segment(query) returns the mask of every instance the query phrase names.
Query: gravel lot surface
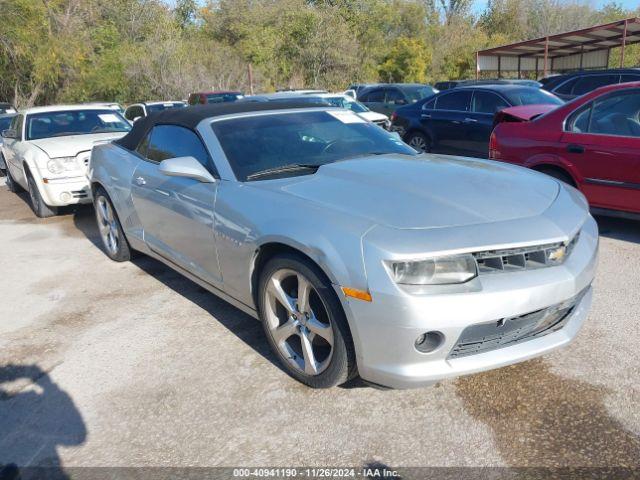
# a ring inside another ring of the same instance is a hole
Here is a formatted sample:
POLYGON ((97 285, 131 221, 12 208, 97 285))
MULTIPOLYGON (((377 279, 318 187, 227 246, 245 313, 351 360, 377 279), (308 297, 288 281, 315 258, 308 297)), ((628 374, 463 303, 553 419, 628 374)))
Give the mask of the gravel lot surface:
POLYGON ((433 387, 406 391, 382 391, 357 383, 348 387, 314 392, 291 379, 278 368, 264 341, 259 323, 154 260, 144 257, 122 264, 113 263, 101 252, 92 210, 84 207, 51 219, 37 220, 27 206, 27 197, 11 194, 0 182, 0 295, 0 464, 83 466, 361 466, 377 462, 396 467, 421 466, 640 466, 640 222, 600 218, 601 252, 592 313, 574 344, 539 359, 486 373, 443 382, 433 387))

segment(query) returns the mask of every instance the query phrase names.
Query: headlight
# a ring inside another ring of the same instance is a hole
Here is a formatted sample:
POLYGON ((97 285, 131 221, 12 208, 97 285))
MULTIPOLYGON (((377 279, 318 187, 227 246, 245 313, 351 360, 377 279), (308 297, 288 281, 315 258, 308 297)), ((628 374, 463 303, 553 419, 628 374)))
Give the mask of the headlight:
POLYGON ((54 174, 58 174, 62 173, 66 171, 73 171, 77 169, 77 163, 74 157, 60 157, 58 158, 54 158, 48 161, 47 165, 47 169, 54 174))
POLYGON ((393 261, 387 263, 392 276, 395 282, 399 284, 418 285, 430 285, 457 284, 466 282, 477 276, 477 268, 475 258, 471 255, 460 255, 456 256, 440 257, 416 261, 393 261))

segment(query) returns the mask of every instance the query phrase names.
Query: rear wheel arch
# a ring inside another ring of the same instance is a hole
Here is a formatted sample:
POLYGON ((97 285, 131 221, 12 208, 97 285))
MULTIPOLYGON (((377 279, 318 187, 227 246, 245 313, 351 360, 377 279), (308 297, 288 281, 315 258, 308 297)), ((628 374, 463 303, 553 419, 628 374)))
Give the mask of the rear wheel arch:
POLYGON ((557 179, 564 181, 572 186, 577 188, 577 183, 573 175, 565 168, 556 164, 548 163, 541 163, 530 167, 530 168, 539 172, 544 173, 557 179))

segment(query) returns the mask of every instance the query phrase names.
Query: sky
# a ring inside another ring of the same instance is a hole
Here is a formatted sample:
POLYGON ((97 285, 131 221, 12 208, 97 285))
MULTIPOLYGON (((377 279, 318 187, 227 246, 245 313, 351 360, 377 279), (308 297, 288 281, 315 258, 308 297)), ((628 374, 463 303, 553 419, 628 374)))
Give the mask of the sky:
MULTIPOLYGON (((640 4, 640 0, 616 0, 616 4, 617 3, 628 9, 633 9, 637 8, 640 4)), ((478 14, 482 12, 486 6, 489 0, 475 0, 473 9, 474 13, 478 14)), ((597 9, 608 3, 610 3, 610 0, 591 0, 590 4, 593 4, 597 9)))

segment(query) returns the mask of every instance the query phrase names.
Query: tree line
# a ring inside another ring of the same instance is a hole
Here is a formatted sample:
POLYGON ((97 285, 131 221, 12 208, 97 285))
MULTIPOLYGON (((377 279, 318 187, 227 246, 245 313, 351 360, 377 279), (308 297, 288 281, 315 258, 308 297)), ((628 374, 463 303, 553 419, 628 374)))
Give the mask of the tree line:
MULTIPOLYGON (((445 79, 471 78, 474 74, 476 50, 598 24, 640 14, 640 9, 631 12, 613 1, 598 9, 587 0, 490 0, 483 12, 474 11, 472 0, 210 0, 206 2, 191 0, 0 0, 0 101, 9 100, 20 106, 97 100, 129 102, 157 99, 182 99, 191 91, 222 89, 266 91, 291 87, 343 89, 351 82, 433 82, 445 79)), ((639 65, 640 49, 632 45, 625 54, 625 65, 639 65)), ((612 66, 617 62, 615 52, 611 57, 612 66)))

